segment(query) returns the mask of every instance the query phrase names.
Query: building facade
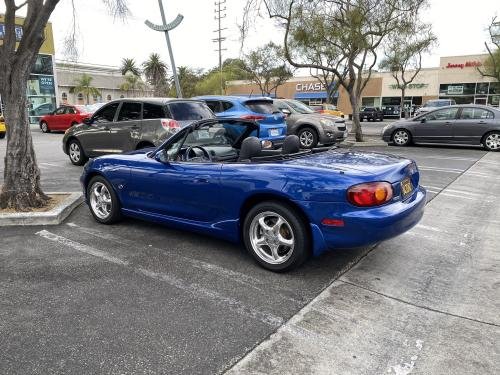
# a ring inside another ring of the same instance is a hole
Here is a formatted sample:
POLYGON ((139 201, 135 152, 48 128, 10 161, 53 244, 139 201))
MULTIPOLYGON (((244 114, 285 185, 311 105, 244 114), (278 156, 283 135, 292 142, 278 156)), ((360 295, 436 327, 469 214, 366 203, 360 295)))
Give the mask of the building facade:
MULTIPOLYGON (((29 78, 27 89, 28 100, 29 106, 28 111, 30 123, 36 123, 41 115, 54 110, 56 106, 56 76, 54 68, 54 56, 55 52, 54 45, 54 41, 51 22, 45 26, 44 35, 44 40, 29 78)), ((23 30, 24 18, 16 17, 15 22, 16 26, 15 28, 16 38, 19 42, 23 35, 23 30)), ((4 15, 0 15, 0 45, 3 41, 5 33, 4 15)))
MULTIPOLYGON (((482 66, 488 54, 476 55, 440 57, 440 67, 422 69, 407 89, 405 95, 405 106, 419 106, 432 99, 443 98, 452 98, 459 104, 478 104, 500 106, 500 83, 488 77, 482 77, 477 68, 482 66)), ((401 91, 398 87, 396 81, 390 72, 373 72, 371 77, 362 93, 362 105, 380 107, 399 105, 401 100, 401 91)), ((313 77, 294 77, 278 88, 275 96, 300 100, 310 105, 314 105, 326 102, 327 98, 326 87, 313 77)), ((228 83, 227 94, 232 95, 253 95, 261 93, 257 86, 246 81, 233 81, 228 83)), ((347 92, 341 87, 335 96, 334 102, 345 114, 352 114, 352 110, 347 92)))
POLYGON ((64 104, 89 104, 105 102, 116 99, 127 97, 152 96, 154 92, 152 88, 145 86, 141 89, 136 89, 124 90, 120 88, 127 81, 118 67, 81 63, 77 63, 66 61, 56 61, 57 87, 58 95, 57 102, 59 105, 64 104), (77 81, 84 75, 92 77, 91 86, 97 88, 100 94, 91 96, 88 101, 84 94, 80 92, 73 92, 77 81))

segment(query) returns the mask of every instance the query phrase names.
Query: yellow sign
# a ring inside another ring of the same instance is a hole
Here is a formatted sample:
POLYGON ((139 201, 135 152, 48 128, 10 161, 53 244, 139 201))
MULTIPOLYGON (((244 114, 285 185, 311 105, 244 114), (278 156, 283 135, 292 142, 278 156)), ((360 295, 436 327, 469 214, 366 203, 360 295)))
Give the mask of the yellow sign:
MULTIPOLYGON (((55 53, 54 41, 51 23, 48 23, 45 28, 44 34, 45 38, 43 43, 39 51, 39 53, 43 54, 47 54, 54 55, 55 53)), ((24 18, 16 17, 15 24, 16 22, 16 36, 19 40, 22 36, 23 31, 22 27, 24 23, 24 18)), ((0 45, 3 44, 3 39, 5 27, 4 24, 4 20, 5 16, 2 14, 0 17, 0 45)), ((16 47, 19 46, 17 42, 16 47)))

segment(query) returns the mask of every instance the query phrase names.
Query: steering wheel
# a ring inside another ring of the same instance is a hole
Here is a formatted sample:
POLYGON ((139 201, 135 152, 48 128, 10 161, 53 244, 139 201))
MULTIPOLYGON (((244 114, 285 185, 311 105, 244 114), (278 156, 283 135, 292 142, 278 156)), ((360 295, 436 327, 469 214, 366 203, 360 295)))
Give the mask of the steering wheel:
POLYGON ((196 151, 194 150, 198 149, 202 151, 203 157, 202 155, 203 160, 213 161, 212 160, 211 156, 208 151, 201 146, 191 146, 186 150, 185 155, 185 161, 189 161, 195 158, 200 157, 196 151), (192 153, 195 156, 191 156, 192 153))

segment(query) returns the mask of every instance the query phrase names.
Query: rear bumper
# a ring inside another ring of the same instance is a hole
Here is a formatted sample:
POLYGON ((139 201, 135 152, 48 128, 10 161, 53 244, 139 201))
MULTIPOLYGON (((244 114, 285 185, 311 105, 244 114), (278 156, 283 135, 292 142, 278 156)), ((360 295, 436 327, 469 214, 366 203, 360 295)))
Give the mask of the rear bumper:
POLYGON ((383 206, 365 209, 355 207, 347 203, 309 202, 298 202, 311 217, 311 229, 313 236, 313 254, 317 256, 330 249, 339 248, 352 248, 370 245, 395 237, 407 231, 419 222, 423 215, 426 202, 426 190, 419 186, 410 198, 404 201, 399 201, 383 206), (343 227, 330 227, 322 225, 321 221, 325 218, 343 219, 344 223, 343 227))

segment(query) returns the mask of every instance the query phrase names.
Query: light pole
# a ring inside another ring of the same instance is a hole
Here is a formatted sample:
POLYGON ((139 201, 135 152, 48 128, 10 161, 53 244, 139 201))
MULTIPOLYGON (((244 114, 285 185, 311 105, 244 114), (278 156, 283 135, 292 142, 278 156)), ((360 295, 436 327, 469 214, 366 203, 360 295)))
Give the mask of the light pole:
POLYGON ((173 75, 176 88, 177 97, 182 99, 182 93, 178 77, 173 54, 169 36, 168 32, 178 26, 182 21, 184 17, 180 13, 171 23, 167 24, 164 10, 162 0, 158 0, 161 15, 162 19, 162 25, 157 25, 147 20, 144 22, 147 26, 156 31, 162 31, 164 32, 170 58, 171 66, 173 71, 173 75))

